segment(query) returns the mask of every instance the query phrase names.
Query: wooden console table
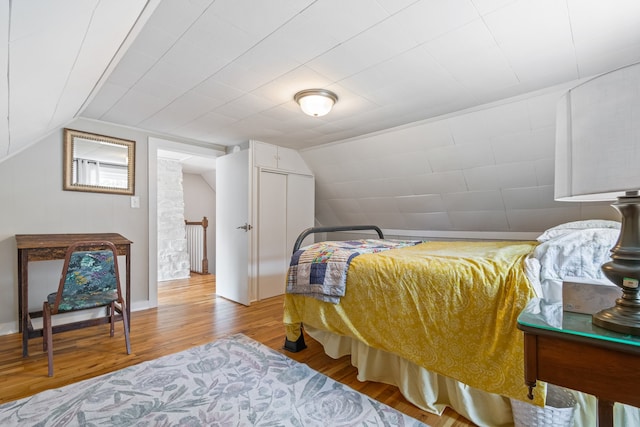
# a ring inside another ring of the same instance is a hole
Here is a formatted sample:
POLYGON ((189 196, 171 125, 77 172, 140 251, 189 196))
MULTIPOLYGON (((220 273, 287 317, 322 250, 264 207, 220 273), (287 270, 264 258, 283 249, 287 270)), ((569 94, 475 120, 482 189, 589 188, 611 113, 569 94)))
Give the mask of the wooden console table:
MULTIPOLYGON (((107 240, 112 242, 116 247, 118 255, 124 255, 126 259, 126 310, 130 325, 131 296, 130 283, 130 249, 131 241, 116 233, 90 233, 86 234, 23 234, 15 235, 17 247, 18 272, 19 324, 19 330, 22 334, 23 357, 28 356, 28 339, 43 336, 42 329, 34 329, 30 319, 42 316, 42 311, 29 312, 28 264, 32 261, 38 261, 64 259, 68 247, 78 241, 88 241, 107 240)), ((83 326, 105 323, 109 322, 107 318, 89 319, 82 322, 83 326)), ((74 329, 74 324, 53 325, 53 333, 74 329)), ((52 280, 52 292, 56 291, 58 287, 59 276, 52 280)))
POLYGON ((561 304, 546 304, 543 300, 533 299, 518 318, 518 328, 524 332, 525 380, 530 389, 531 398, 537 379, 593 395, 598 399, 597 419, 599 427, 613 427, 613 404, 617 402, 640 407, 640 372, 637 368, 637 364, 640 360, 640 336, 626 335, 600 328, 592 324, 591 315, 568 312, 563 312, 561 304))

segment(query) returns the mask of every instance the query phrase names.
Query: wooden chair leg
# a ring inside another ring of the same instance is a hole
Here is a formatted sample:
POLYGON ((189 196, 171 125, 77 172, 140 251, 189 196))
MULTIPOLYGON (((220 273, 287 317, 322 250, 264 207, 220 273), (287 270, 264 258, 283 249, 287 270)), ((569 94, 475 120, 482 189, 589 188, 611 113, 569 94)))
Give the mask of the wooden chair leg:
POLYGON ((110 320, 110 336, 113 337, 114 335, 114 331, 115 311, 116 313, 115 307, 115 303, 116 302, 112 301, 110 306, 108 309, 108 313, 110 320))
POLYGON ((47 327, 48 319, 46 315, 47 309, 48 309, 48 305, 45 301, 45 303, 43 303, 43 352, 47 352, 48 345, 47 344, 47 336, 48 336, 47 332, 48 328, 47 327))
POLYGON ((130 342, 129 333, 128 319, 126 310, 124 302, 121 305, 122 316, 123 320, 125 339, 127 354, 131 354, 130 342))
POLYGON ((48 376, 51 377, 53 376, 53 351, 52 334, 51 314, 48 302, 43 303, 43 335, 45 343, 47 349, 48 371, 48 376))

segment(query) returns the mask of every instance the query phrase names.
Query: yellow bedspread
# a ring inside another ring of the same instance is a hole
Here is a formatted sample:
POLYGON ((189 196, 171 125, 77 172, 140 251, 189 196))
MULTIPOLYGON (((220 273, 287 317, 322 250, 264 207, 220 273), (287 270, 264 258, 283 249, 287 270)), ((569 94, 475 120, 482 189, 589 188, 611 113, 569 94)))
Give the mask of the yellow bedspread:
MULTIPOLYGON (((373 254, 363 254, 353 259, 347 276, 346 293, 338 305, 324 302, 309 297, 285 294, 284 317, 288 339, 294 341, 299 337, 301 323, 357 339, 372 347, 394 353, 426 369, 455 379, 475 388, 509 397, 527 401, 523 367, 523 336, 516 326, 517 316, 535 294, 524 272, 524 259, 535 248, 536 242, 427 242, 414 246, 373 254)), ((535 403, 541 405, 545 396, 543 383, 537 390, 535 403)))

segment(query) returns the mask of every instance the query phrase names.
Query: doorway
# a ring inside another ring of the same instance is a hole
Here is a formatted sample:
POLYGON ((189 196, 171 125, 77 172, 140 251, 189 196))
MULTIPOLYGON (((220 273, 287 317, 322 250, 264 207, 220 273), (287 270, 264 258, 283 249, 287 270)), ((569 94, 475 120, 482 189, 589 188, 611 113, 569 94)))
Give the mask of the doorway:
MULTIPOLYGON (((217 146, 209 148, 157 138, 150 137, 148 154, 149 176, 149 232, 148 236, 149 244, 149 273, 148 298, 150 306, 154 307, 158 305, 158 223, 157 219, 158 211, 158 191, 157 187, 158 177, 158 157, 163 156, 171 156, 183 163, 183 173, 204 175, 206 180, 210 181, 215 191, 215 159, 225 153, 222 147, 217 146)), ((214 228, 215 212, 214 217, 210 224, 214 228)))

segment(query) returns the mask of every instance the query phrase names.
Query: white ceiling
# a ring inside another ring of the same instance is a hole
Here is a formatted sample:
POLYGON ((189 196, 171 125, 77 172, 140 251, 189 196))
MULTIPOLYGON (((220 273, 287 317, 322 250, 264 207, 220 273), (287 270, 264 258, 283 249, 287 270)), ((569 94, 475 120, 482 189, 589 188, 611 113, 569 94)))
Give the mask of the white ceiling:
POLYGON ((163 159, 175 161, 182 164, 182 170, 184 173, 197 174, 202 174, 215 169, 215 157, 208 157, 200 154, 196 155, 189 153, 180 152, 161 149, 157 149, 157 157, 163 159))
POLYGON ((55 0, 10 1, 0 5, 1 69, 8 69, 8 79, 0 85, 0 93, 8 102, 0 102, 0 114, 9 120, 0 122, 0 158, 11 155, 74 118, 83 117, 140 128, 161 135, 229 146, 251 138, 299 149, 341 140, 444 114, 608 71, 640 60, 640 1, 634 0, 255 0, 55 0), (330 115, 318 119, 304 115, 292 99, 298 90, 316 87, 330 89, 340 98, 330 115))
POLYGON ((153 9, 151 5, 157 3, 149 0, 116 0, 110 1, 88 0, 32 0, 28 1, 8 0, 0 3, 0 69, 5 77, 0 84, 0 117, 7 118, 0 121, 0 160, 14 154, 60 128, 79 115, 99 82, 112 70, 124 52, 128 43, 136 34, 135 23, 142 24, 153 9))

